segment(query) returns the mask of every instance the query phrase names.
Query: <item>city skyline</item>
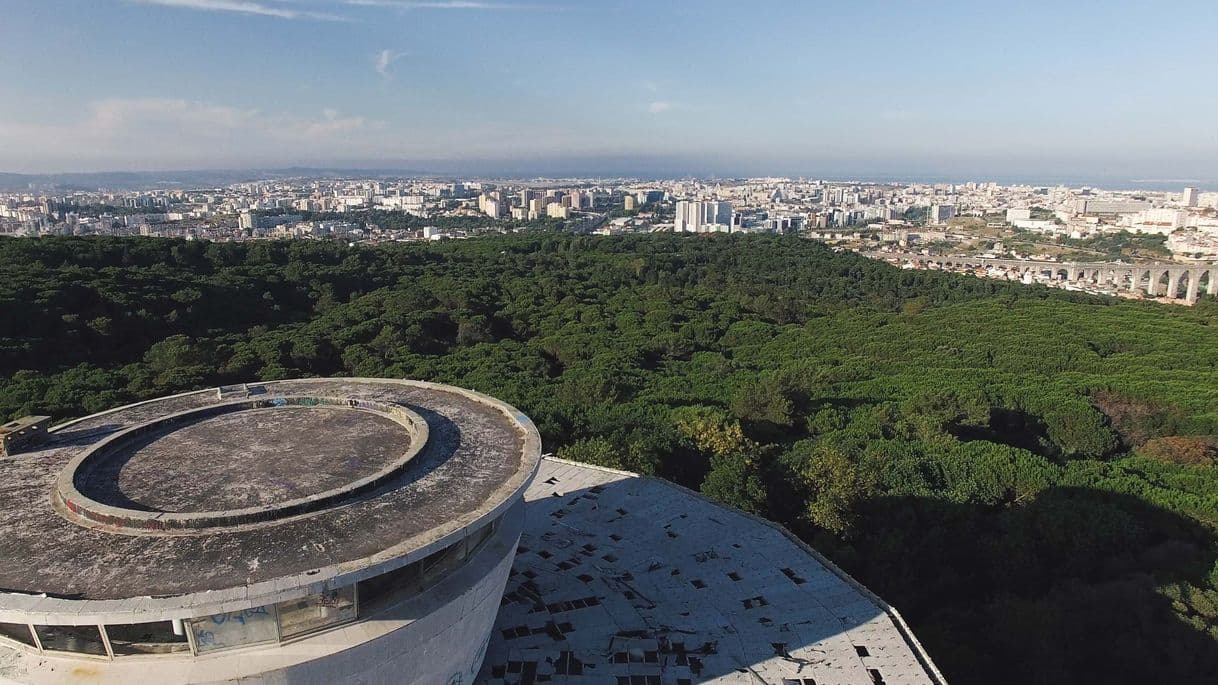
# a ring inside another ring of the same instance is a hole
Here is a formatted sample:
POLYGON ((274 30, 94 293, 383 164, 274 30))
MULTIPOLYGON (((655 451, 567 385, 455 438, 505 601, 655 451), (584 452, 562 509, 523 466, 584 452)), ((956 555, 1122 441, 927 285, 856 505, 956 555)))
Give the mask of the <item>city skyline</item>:
POLYGON ((600 3, 359 0, 59 0, 42 4, 18 0, 6 15, 7 37, 0 46, 0 74, 14 96, 0 103, 0 171, 30 173, 271 167, 409 168, 443 172, 683 175, 832 175, 882 178, 1036 178, 1133 185, 1139 180, 1187 181, 1206 189, 1218 175, 1218 138, 1206 118, 1218 98, 1202 86, 1216 59, 1194 51, 1217 9, 1201 2, 1049 5, 1041 2, 998 8, 949 3, 917 7, 875 2, 849 6, 779 2, 762 9, 723 2, 652 4, 626 1, 600 3))

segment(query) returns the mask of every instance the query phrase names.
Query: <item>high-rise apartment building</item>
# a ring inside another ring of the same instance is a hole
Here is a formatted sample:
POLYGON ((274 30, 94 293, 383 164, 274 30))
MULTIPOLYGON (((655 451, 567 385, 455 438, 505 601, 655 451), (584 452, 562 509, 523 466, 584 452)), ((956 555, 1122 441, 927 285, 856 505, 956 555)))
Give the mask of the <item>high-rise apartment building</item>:
POLYGON ((729 230, 732 222, 732 205, 725 201, 692 201, 682 200, 677 203, 674 228, 674 232, 704 232, 725 231, 729 230))
POLYGON ((933 225, 945 223, 956 215, 955 206, 951 204, 935 204, 930 206, 928 214, 927 223, 933 225))

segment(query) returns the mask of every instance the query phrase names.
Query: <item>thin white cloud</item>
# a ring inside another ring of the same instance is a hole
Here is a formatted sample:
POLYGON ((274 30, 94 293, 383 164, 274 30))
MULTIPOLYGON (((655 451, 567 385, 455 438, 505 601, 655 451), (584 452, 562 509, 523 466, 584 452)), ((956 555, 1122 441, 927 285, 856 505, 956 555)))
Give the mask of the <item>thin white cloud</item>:
MULTIPOLYGON (((302 9, 291 0, 125 0, 131 3, 213 12, 224 12, 292 20, 300 19, 323 21, 352 21, 349 17, 331 13, 302 9)), ((329 4, 341 6, 379 8, 403 10, 427 9, 446 10, 506 10, 555 11, 565 9, 558 6, 482 0, 329 0, 329 4)))
POLYGON ((346 5, 369 7, 380 7, 402 9, 478 10, 558 10, 562 7, 544 5, 507 3, 503 2, 490 2, 479 0, 343 0, 346 5))
POLYGON ((647 109, 650 114, 658 114, 670 111, 673 107, 673 103, 662 101, 655 101, 648 104, 647 109))
POLYGON ((301 19, 324 21, 347 21, 346 18, 333 14, 275 6, 251 0, 128 0, 140 4, 153 5, 201 11, 226 12, 292 20, 301 19))
POLYGON ((405 55, 406 53, 393 51, 389 49, 386 49, 377 54, 374 65, 376 72, 386 79, 392 78, 392 64, 405 55))

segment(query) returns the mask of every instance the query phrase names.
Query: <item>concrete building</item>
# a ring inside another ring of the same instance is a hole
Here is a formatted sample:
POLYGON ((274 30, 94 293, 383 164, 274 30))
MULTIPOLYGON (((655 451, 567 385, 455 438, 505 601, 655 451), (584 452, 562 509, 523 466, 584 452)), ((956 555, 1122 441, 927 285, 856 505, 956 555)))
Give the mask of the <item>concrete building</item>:
POLYGON ((541 457, 538 431, 517 410, 482 394, 441 385, 401 380, 309 379, 198 391, 123 407, 52 428, 44 439, 0 461, 0 683, 150 683, 520 685, 549 682, 573 685, 758 685, 827 684, 946 685, 943 678, 897 611, 780 526, 726 507, 663 480, 541 457))
POLYGON ((1198 206, 1198 201, 1199 197, 1197 188, 1193 187, 1185 187, 1182 194, 1182 204, 1186 207, 1192 208, 1198 206))
POLYGON ((483 212, 488 216, 494 218, 501 218, 506 215, 506 206, 504 201, 496 199, 489 199, 484 202, 483 212))
POLYGON ((1046 233, 1053 233, 1060 232, 1068 227, 1059 224, 1052 220, 1044 220, 1028 219, 1026 220, 1016 220, 1009 222, 1014 226, 1021 229, 1035 232, 1046 233))
POLYGON ((40 447, 0 459, 0 682, 13 683, 318 683, 470 683, 480 668, 523 524, 523 494, 540 465, 540 441, 534 426, 516 410, 485 395, 434 384, 395 380, 325 379, 280 382, 188 393, 116 409, 56 427, 40 447))
POLYGON ((676 203, 675 209, 674 232, 679 232, 696 231, 697 228, 701 221, 701 203, 681 200, 676 203))
POLYGON ((780 216, 768 219, 766 228, 772 232, 784 234, 798 232, 804 227, 804 217, 798 216, 780 216))
POLYGON ((930 206, 928 213, 927 223, 933 225, 945 223, 956 215, 955 206, 951 204, 935 204, 930 206))
POLYGON ((690 201, 683 200, 677 201, 674 232, 706 232, 729 231, 732 221, 732 207, 729 202, 721 201, 690 201))
POLYGON ((664 192, 661 190, 640 190, 635 195, 640 206, 650 203, 661 201, 664 196, 664 192))
POLYGON ((1123 215, 1118 225, 1135 233, 1143 233, 1167 235, 1184 226, 1187 216, 1183 210, 1167 208, 1156 208, 1152 209, 1145 209, 1133 214, 1123 215))
POLYGON ((262 216, 249 212, 242 212, 239 218, 239 227, 244 230, 257 231, 265 231, 280 226, 299 223, 303 220, 303 216, 296 214, 283 214, 267 216, 262 216))
POLYGON ((1139 200, 1113 200, 1079 199, 1074 201, 1074 213, 1081 215, 1113 215, 1138 212, 1152 207, 1151 203, 1139 200))

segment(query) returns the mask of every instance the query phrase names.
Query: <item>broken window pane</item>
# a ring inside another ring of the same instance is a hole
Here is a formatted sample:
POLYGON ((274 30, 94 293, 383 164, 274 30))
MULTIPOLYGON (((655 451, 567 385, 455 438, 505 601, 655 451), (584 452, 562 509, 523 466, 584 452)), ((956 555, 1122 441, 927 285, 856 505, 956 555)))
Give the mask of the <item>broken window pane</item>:
POLYGON ((103 642, 99 628, 91 625, 79 626, 44 626, 40 625, 34 627, 44 650, 78 653, 102 656, 107 656, 107 651, 103 642))
POLYGON ((175 627, 172 621, 155 622, 131 624, 106 625, 106 631, 115 655, 155 654, 164 654, 189 651, 189 646, 184 627, 180 623, 175 633, 175 627))
POLYGON ((281 603, 277 605, 281 637, 285 639, 354 620, 356 616, 355 605, 355 586, 346 587, 310 595, 301 599, 281 603))

